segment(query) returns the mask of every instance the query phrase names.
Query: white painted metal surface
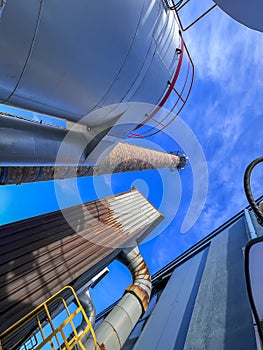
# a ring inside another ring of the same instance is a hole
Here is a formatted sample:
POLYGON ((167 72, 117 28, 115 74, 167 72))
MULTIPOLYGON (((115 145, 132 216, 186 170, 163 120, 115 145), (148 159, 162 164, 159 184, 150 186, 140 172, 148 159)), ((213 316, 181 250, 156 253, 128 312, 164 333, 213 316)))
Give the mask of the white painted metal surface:
POLYGON ((256 231, 251 218, 250 213, 248 209, 244 209, 245 223, 246 233, 247 231, 248 237, 249 239, 253 239, 257 237, 256 231))
MULTIPOLYGON (((76 129, 67 139, 59 156, 61 164, 70 155, 66 163, 83 162, 90 165, 95 164, 98 158, 106 149, 127 137, 129 133, 148 116, 167 93, 168 83, 180 71, 178 63, 179 59, 176 49, 181 47, 182 42, 174 12, 169 10, 165 2, 160 0, 147 0, 127 1, 115 0, 107 1, 69 0, 59 1, 29 0, 25 2, 18 0, 11 0, 3 3, 1 10, 0 33, 0 102, 22 108, 80 123, 88 127, 80 132, 80 142, 74 137, 76 129), (83 147, 83 138, 89 144, 87 148, 83 147), (68 146, 72 144, 72 156, 68 146)), ((2 160, 3 164, 33 164, 43 157, 33 150, 43 148, 43 144, 49 145, 45 153, 49 156, 41 162, 47 164, 53 164, 60 146, 56 139, 61 139, 61 131, 55 130, 47 134, 43 125, 26 125, 30 130, 26 138, 24 131, 24 122, 17 120, 15 130, 11 121, 11 127, 2 127, 0 131, 3 140, 10 139, 10 143, 1 142, 1 151, 5 156, 2 160), (39 142, 35 135, 41 135, 39 142), (12 149, 8 146, 12 142, 12 149)))
POLYGON ((213 0, 220 8, 234 19, 248 27, 252 29, 257 30, 263 32, 263 0, 248 0, 250 1, 242 0, 237 1, 235 0, 213 0))
MULTIPOLYGON (((175 52, 176 47, 180 47, 180 38, 173 12, 160 0, 123 1, 119 0, 105 1, 70 0, 36 1, 30 0, 26 2, 12 0, 7 2, 3 10, 0 25, 0 47, 1 51, 0 66, 0 101, 9 104, 43 113, 77 121, 92 111, 117 103, 131 101, 157 104, 167 87, 167 82, 174 74, 177 64, 175 52)), ((95 116, 92 116, 92 124, 102 125, 107 111, 103 110, 95 116)), ((85 123, 90 121, 86 118, 85 123)))

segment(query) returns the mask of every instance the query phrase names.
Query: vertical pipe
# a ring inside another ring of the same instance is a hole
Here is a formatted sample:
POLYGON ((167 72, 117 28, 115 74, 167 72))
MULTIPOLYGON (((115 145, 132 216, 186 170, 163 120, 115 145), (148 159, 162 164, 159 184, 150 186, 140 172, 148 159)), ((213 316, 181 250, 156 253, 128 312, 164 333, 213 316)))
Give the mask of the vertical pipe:
MULTIPOLYGON (((79 300, 92 326, 93 327, 95 323, 96 315, 96 311, 95 306, 92 299, 89 288, 88 286, 85 290, 78 295, 79 300)), ((84 318, 80 326, 80 327, 83 331, 84 326, 85 328, 86 326, 84 318)))
POLYGON ((245 218, 246 228, 247 233, 250 240, 257 237, 257 235, 253 224, 251 218, 250 214, 248 210, 249 209, 244 209, 245 218))

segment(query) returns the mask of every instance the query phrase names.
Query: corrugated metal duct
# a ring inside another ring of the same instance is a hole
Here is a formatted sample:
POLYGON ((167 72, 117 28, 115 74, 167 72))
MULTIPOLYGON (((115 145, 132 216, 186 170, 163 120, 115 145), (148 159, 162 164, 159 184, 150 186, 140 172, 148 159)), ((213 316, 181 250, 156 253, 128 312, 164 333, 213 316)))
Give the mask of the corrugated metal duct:
POLYGON ((122 246, 131 238, 138 239, 152 230, 163 217, 141 194, 136 188, 118 195, 72 207, 66 210, 67 217, 78 224, 78 232, 75 232, 65 219, 60 211, 47 214, 3 226, 0 230, 0 245, 1 249, 0 264, 0 333, 49 297, 61 288, 70 283, 85 272, 97 265, 98 269, 104 268, 102 261, 110 257, 105 263, 110 263, 121 250, 113 247, 122 246))
MULTIPOLYGON (((121 262, 128 267, 133 277, 133 281, 131 285, 126 288, 124 296, 121 299, 101 324, 96 328, 97 350, 120 350, 123 346, 141 316, 148 308, 152 287, 150 274, 147 266, 137 246, 132 249, 125 249, 119 257, 121 262)), ((93 339, 89 338, 85 345, 87 349, 94 349, 93 339)))

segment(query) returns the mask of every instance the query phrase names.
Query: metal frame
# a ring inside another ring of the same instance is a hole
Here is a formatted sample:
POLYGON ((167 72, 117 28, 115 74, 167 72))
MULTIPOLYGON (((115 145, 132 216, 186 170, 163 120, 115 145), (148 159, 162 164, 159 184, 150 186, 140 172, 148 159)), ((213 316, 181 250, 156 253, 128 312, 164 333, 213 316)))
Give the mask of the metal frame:
POLYGON ((178 14, 178 12, 191 0, 188 0, 183 3, 180 1, 176 4, 175 5, 174 0, 171 0, 172 6, 170 6, 170 10, 174 10, 176 14, 178 20, 180 24, 182 31, 186 31, 190 28, 201 19, 205 16, 217 6, 217 4, 212 5, 211 7, 196 19, 186 27, 184 27, 178 14))

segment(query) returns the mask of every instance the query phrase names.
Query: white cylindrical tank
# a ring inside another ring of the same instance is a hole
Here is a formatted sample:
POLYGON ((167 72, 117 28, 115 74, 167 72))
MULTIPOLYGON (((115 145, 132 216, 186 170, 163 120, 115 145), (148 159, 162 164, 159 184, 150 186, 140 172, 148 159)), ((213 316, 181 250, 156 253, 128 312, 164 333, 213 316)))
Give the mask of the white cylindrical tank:
POLYGON ((263 0, 248 0, 250 1, 242 0, 237 1, 233 0, 213 0, 220 8, 234 19, 239 22, 252 29, 257 30, 263 32, 263 22, 262 18, 263 14, 263 0))
MULTIPOLYGON (((123 102, 142 102, 158 104, 167 89, 167 82, 172 80, 178 64, 178 56, 175 50, 181 47, 181 38, 174 13, 167 5, 167 1, 155 0, 138 0, 134 1, 112 0, 91 1, 87 0, 54 0, 50 1, 34 0, 9 0, 2 2, 0 9, 0 102, 7 104, 66 119, 75 122, 95 110, 106 106, 123 102)), ((107 116, 101 112, 92 114, 92 126, 103 125, 107 116)), ((85 118, 85 123, 89 125, 89 118, 85 118)))

